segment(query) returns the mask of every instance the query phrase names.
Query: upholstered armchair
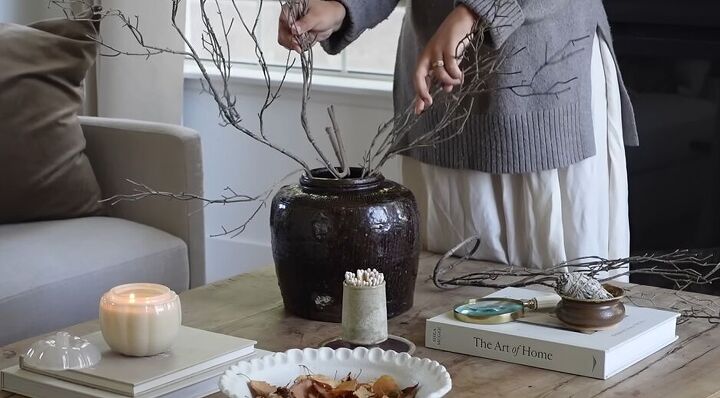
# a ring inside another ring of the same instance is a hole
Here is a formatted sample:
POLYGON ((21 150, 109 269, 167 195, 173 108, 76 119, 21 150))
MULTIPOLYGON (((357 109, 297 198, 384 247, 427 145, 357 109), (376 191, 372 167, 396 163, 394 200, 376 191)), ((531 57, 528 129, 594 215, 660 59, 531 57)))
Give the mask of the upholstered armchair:
MULTIPOLYGON (((204 226, 202 203, 152 197, 134 201, 126 201, 107 207, 107 216, 79 218, 0 225, 0 346, 24 338, 40 334, 97 317, 99 299, 104 292, 116 285, 134 282, 162 283, 177 292, 205 284, 204 226)), ((202 194, 203 181, 200 138, 197 132, 180 126, 115 119, 83 117, 81 123, 87 144, 86 151, 105 198, 120 193, 132 193, 134 187, 125 180, 130 179, 163 191, 202 194)))

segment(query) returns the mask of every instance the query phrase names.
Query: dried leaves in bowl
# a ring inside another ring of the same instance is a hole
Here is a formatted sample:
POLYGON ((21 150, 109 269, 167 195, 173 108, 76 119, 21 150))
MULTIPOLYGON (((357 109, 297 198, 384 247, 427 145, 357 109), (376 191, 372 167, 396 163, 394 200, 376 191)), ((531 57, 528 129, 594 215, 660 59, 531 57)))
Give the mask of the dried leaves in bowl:
POLYGON ((393 377, 384 375, 373 381, 362 383, 355 377, 349 374, 344 378, 339 380, 323 375, 307 375, 299 376, 293 383, 283 387, 274 386, 262 381, 250 381, 249 386, 254 398, 415 398, 418 388, 418 384, 401 389, 393 377))

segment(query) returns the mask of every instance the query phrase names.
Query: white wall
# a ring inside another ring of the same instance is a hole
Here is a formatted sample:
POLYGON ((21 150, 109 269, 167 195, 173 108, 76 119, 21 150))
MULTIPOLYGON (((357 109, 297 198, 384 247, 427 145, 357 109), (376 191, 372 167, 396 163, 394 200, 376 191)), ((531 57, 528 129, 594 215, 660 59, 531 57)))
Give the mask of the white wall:
POLYGON ((28 24, 35 21, 62 16, 63 15, 60 9, 54 6, 48 6, 49 2, 45 0, 0 0, 0 22, 10 22, 22 24, 28 24))
MULTIPOLYGON (((182 56, 163 54, 147 58, 143 56, 126 56, 98 57, 94 70, 96 78, 88 96, 89 113, 100 117, 124 118, 175 124, 181 123, 182 119, 183 65, 184 61, 182 56)), ((120 10, 131 19, 135 16, 139 16, 139 29, 145 41, 160 48, 183 49, 184 42, 171 26, 172 5, 170 1, 126 0, 102 0, 102 7, 106 10, 120 10)), ((119 18, 107 17, 100 23, 100 34, 103 41, 114 48, 141 54, 146 52, 119 18)), ((185 3, 181 2, 177 22, 182 30, 185 20, 185 3)), ((112 54, 113 50, 101 48, 101 54, 112 54)))
MULTIPOLYGON (((218 197, 227 185, 239 192, 254 195, 263 192, 275 182, 296 168, 294 163, 280 154, 255 142, 231 128, 219 126, 217 107, 207 94, 199 94, 201 88, 198 79, 186 79, 184 95, 184 124, 200 132, 202 139, 205 176, 205 196, 218 197)), ((354 89, 315 90, 309 115, 319 137, 328 123, 325 109, 330 103, 334 104, 350 157, 356 163, 360 163, 362 156, 379 124, 390 117, 392 112, 391 92, 385 90, 368 90, 367 86, 354 89)), ((269 202, 243 233, 234 238, 225 237, 207 238, 208 281, 213 281, 241 273, 260 266, 272 264, 270 247, 269 202)), ((266 115, 266 130, 269 135, 300 154, 308 161, 316 158, 305 138, 299 123, 299 90, 289 85, 266 115)), ((243 222, 254 209, 255 204, 236 204, 206 209, 206 232, 210 234, 222 231, 222 226, 233 227, 243 222)), ((264 95, 264 88, 247 81, 233 83, 232 89, 238 97, 238 109, 250 126, 257 127, 257 113, 260 95, 264 95)), ((382 170, 387 178, 399 181, 400 173, 399 161, 395 159, 382 170)), ((298 182, 296 175, 288 183, 298 182)), ((326 153, 331 154, 329 147, 325 144, 326 153)))

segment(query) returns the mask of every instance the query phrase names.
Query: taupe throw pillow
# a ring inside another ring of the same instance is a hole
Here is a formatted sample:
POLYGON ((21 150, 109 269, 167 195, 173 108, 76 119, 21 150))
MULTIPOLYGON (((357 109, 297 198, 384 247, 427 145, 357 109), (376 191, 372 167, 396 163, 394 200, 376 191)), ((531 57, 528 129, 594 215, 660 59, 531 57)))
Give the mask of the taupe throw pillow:
POLYGON ((0 23, 0 223, 66 218, 100 214, 102 207, 98 202, 102 195, 90 164, 84 153, 85 141, 77 115, 81 109, 83 94, 82 83, 87 71, 96 59, 96 44, 88 35, 97 35, 93 22, 58 19, 38 22, 28 26, 0 23))

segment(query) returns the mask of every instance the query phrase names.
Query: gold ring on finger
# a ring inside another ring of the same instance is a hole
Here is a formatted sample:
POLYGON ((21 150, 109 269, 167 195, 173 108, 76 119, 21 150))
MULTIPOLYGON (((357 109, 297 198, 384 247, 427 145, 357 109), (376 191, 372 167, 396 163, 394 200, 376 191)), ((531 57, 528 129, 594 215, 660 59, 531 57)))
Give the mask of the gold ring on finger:
POLYGON ((432 63, 431 66, 433 69, 441 67, 444 67, 444 61, 441 59, 432 63))

